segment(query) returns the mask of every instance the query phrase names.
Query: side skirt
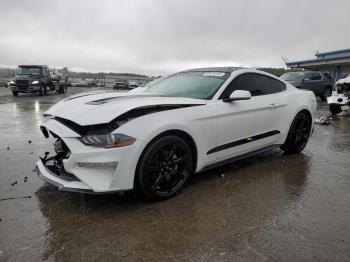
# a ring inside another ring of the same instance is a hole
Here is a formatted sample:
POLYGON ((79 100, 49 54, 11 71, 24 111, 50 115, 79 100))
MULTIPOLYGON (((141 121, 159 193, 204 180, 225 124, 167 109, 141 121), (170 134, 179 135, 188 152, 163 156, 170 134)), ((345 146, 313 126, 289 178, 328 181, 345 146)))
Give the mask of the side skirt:
POLYGON ((196 173, 198 173, 221 166, 237 161, 253 156, 258 155, 267 151, 280 147, 280 145, 276 144, 277 145, 273 145, 269 146, 256 150, 237 156, 227 159, 223 160, 213 164, 206 166, 199 171, 196 173))

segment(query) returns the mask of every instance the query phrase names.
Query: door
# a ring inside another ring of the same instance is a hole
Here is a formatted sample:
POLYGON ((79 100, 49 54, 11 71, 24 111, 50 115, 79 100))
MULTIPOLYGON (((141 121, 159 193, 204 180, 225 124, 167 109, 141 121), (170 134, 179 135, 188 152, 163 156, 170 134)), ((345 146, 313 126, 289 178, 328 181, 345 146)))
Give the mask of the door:
POLYGON ((246 73, 236 76, 224 91, 217 102, 218 118, 217 147, 211 150, 210 153, 216 153, 218 159, 224 159, 232 157, 262 148, 276 143, 280 137, 280 130, 278 130, 279 123, 282 116, 282 109, 286 104, 282 98, 281 94, 286 88, 284 83, 265 75, 256 73, 246 73), (250 92, 252 96, 250 100, 241 100, 229 102, 225 102, 221 99, 227 98, 235 90, 246 90, 250 92))
POLYGON ((303 81, 302 88, 305 89, 312 91, 316 94, 316 84, 314 80, 313 81, 313 77, 312 72, 305 72, 305 75, 303 81))
POLYGON ((313 83, 314 93, 318 95, 323 95, 324 93, 325 82, 322 78, 321 74, 317 72, 312 72, 311 75, 311 79, 313 83))

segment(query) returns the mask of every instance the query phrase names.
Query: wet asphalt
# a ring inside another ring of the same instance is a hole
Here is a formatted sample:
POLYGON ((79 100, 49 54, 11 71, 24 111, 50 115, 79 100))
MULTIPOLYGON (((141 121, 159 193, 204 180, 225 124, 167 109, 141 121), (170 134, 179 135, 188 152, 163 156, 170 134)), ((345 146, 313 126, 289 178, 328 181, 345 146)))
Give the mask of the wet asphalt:
MULTIPOLYGON (((161 203, 149 203, 136 193, 116 194, 101 196, 62 192, 40 180, 32 169, 40 154, 52 149, 40 132, 39 127, 44 120, 42 113, 57 101, 73 93, 87 90, 82 88, 72 88, 64 95, 53 94, 43 97, 32 95, 22 95, 13 98, 8 89, 0 88, 0 261, 215 261, 350 261, 350 115, 333 117, 329 126, 316 125, 314 133, 304 151, 297 155, 284 155, 279 149, 194 176, 182 192, 174 198, 161 203)), ((328 114, 327 105, 319 101, 318 116, 328 114)))

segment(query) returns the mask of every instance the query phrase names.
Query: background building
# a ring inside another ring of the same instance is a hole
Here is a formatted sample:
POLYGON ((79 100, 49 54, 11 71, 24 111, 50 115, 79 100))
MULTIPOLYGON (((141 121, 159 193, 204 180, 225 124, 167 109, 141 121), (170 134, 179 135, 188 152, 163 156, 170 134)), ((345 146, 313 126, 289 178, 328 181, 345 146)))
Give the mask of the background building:
POLYGON ((344 50, 339 50, 320 53, 320 52, 315 53, 316 58, 314 59, 305 60, 290 62, 285 63, 287 67, 292 69, 299 68, 315 70, 324 71, 331 73, 333 77, 337 80, 343 77, 347 74, 350 74, 350 49, 342 49, 344 50))

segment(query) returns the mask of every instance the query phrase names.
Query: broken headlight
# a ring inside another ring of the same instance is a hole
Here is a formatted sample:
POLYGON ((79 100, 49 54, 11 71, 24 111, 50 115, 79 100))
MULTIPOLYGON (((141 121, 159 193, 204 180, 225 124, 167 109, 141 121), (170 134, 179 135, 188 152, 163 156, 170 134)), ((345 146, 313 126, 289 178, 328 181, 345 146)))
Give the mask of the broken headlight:
POLYGON ((109 148, 114 148, 126 146, 133 144, 136 140, 135 138, 126 135, 120 134, 111 134, 99 135, 95 134, 97 135, 86 135, 84 136, 80 139, 85 145, 90 146, 100 147, 109 148))

